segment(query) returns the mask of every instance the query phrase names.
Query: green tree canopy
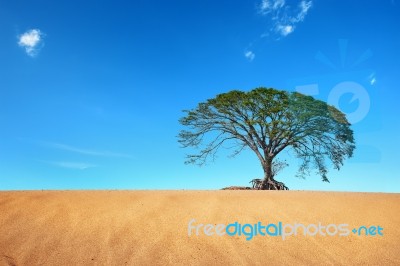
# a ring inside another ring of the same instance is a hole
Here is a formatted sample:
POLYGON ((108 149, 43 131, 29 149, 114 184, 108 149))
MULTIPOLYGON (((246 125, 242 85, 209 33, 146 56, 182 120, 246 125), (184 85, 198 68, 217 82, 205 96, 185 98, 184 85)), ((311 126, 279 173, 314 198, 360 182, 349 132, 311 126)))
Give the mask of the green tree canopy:
POLYGON ((277 155, 285 149, 291 149, 301 161, 299 172, 301 176, 308 174, 311 169, 316 169, 324 182, 328 182, 326 160, 330 161, 336 169, 340 169, 345 159, 351 157, 355 148, 355 143, 350 124, 343 113, 333 106, 309 96, 296 92, 289 92, 277 90, 270 88, 257 88, 247 92, 235 90, 220 94, 213 98, 201 103, 194 110, 184 110, 185 114, 179 121, 185 128, 179 134, 178 138, 183 147, 193 147, 201 149, 198 153, 187 155, 187 163, 204 164, 209 158, 213 158, 218 150, 224 143, 229 142, 236 147, 233 155, 240 153, 243 149, 248 148, 254 152, 259 160, 264 172, 263 189, 279 189, 279 183, 274 178, 272 166, 277 163, 277 155), (209 142, 206 134, 212 137, 209 142))

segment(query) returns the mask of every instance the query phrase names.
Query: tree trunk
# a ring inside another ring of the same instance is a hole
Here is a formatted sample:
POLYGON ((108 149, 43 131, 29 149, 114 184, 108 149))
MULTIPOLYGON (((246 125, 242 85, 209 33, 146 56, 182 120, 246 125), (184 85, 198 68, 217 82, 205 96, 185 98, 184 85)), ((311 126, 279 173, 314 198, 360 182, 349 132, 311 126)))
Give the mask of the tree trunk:
POLYGON ((267 158, 262 162, 262 166, 264 171, 264 178, 262 184, 261 189, 265 190, 269 190, 270 184, 272 180, 272 159, 267 158))
POLYGON ((264 171, 264 178, 260 188, 263 190, 288 190, 288 186, 287 188, 283 183, 275 180, 273 175, 272 168, 272 159, 268 158, 262 162, 262 166, 264 171))

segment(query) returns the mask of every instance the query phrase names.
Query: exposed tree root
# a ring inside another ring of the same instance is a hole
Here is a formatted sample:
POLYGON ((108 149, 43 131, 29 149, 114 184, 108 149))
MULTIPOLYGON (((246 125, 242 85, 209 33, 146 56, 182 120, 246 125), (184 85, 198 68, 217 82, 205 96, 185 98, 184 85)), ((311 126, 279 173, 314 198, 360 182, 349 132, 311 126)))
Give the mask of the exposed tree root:
POLYGON ((269 180, 258 179, 254 179, 249 182, 252 183, 253 189, 260 190, 289 190, 287 186, 282 182, 277 181, 273 179, 269 180))

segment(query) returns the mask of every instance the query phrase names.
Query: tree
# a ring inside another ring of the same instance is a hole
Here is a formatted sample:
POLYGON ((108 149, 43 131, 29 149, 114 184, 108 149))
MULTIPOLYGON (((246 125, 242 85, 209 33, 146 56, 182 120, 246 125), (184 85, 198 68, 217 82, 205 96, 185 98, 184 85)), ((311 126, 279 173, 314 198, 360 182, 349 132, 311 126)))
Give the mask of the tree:
POLYGON ((235 90, 220 94, 213 98, 201 103, 194 110, 184 110, 185 114, 179 121, 186 128, 180 131, 178 138, 183 147, 201 148, 199 153, 188 155, 186 163, 195 163, 203 166, 209 158, 214 159, 216 153, 224 144, 229 142, 235 149, 232 156, 239 154, 243 149, 248 148, 255 153, 261 164, 264 174, 262 189, 282 189, 282 183, 275 180, 274 174, 286 166, 277 160, 277 155, 284 150, 291 150, 300 160, 299 175, 303 177, 314 167, 324 182, 328 182, 326 160, 330 161, 335 169, 339 170, 345 159, 351 157, 355 148, 355 143, 350 124, 343 113, 333 106, 309 96, 296 92, 289 92, 277 90, 270 88, 257 88, 247 92, 235 90))

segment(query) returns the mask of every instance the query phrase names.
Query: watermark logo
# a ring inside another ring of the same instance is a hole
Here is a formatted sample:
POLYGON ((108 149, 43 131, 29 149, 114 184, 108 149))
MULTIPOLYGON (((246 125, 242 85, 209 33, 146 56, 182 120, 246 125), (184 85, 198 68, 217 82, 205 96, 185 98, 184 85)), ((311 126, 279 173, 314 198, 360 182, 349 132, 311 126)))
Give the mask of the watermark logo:
POLYGON ((313 96, 321 96, 325 98, 329 104, 333 105, 346 114, 350 123, 355 124, 364 120, 371 110, 371 95, 374 91, 373 87, 377 81, 376 72, 372 69, 359 68, 365 62, 369 60, 373 55, 371 50, 367 49, 352 62, 348 59, 348 40, 344 39, 338 40, 340 59, 340 64, 334 62, 324 53, 320 51, 316 53, 315 58, 320 64, 332 70, 325 75, 312 76, 304 79, 291 80, 291 85, 296 91, 313 96), (346 98, 347 102, 341 99, 346 98))
POLYGON ((359 102, 357 110, 351 111, 347 111, 346 115, 350 123, 354 124, 359 122, 363 120, 369 112, 370 108, 370 98, 368 93, 364 87, 360 84, 356 82, 352 81, 344 81, 346 82, 341 82, 334 86, 330 92, 328 98, 328 103, 332 105, 340 108, 340 99, 344 94, 349 93, 353 95, 350 101, 350 103, 357 101, 359 102))
POLYGON ((198 236, 202 235, 209 236, 244 236, 247 241, 249 241, 258 236, 265 237, 278 237, 284 240, 290 237, 302 235, 307 236, 333 236, 337 235, 341 237, 348 236, 352 234, 362 236, 383 236, 383 227, 379 226, 361 226, 350 229, 349 224, 329 224, 325 225, 320 222, 316 224, 288 223, 276 222, 278 223, 269 223, 265 224, 259 221, 259 222, 253 224, 247 223, 243 224, 236 221, 232 223, 224 224, 210 224, 196 223, 196 219, 191 219, 188 223, 188 236, 198 236))
MULTIPOLYGON (((381 108, 382 100, 378 87, 379 83, 378 77, 375 70, 367 67, 373 55, 372 50, 367 48, 356 52, 354 48, 350 46, 351 42, 345 39, 338 39, 338 50, 335 46, 331 54, 328 49, 317 51, 314 58, 316 60, 304 63, 314 65, 318 70, 319 74, 310 73, 310 76, 292 79, 287 81, 287 86, 298 92, 319 98, 334 106, 344 113, 350 123, 356 127, 359 134, 367 133, 382 130, 381 108), (320 71, 326 72, 322 75, 320 71)), ((366 163, 378 163, 381 159, 381 151, 371 143, 357 143, 357 158, 352 159, 353 162, 366 163)))

